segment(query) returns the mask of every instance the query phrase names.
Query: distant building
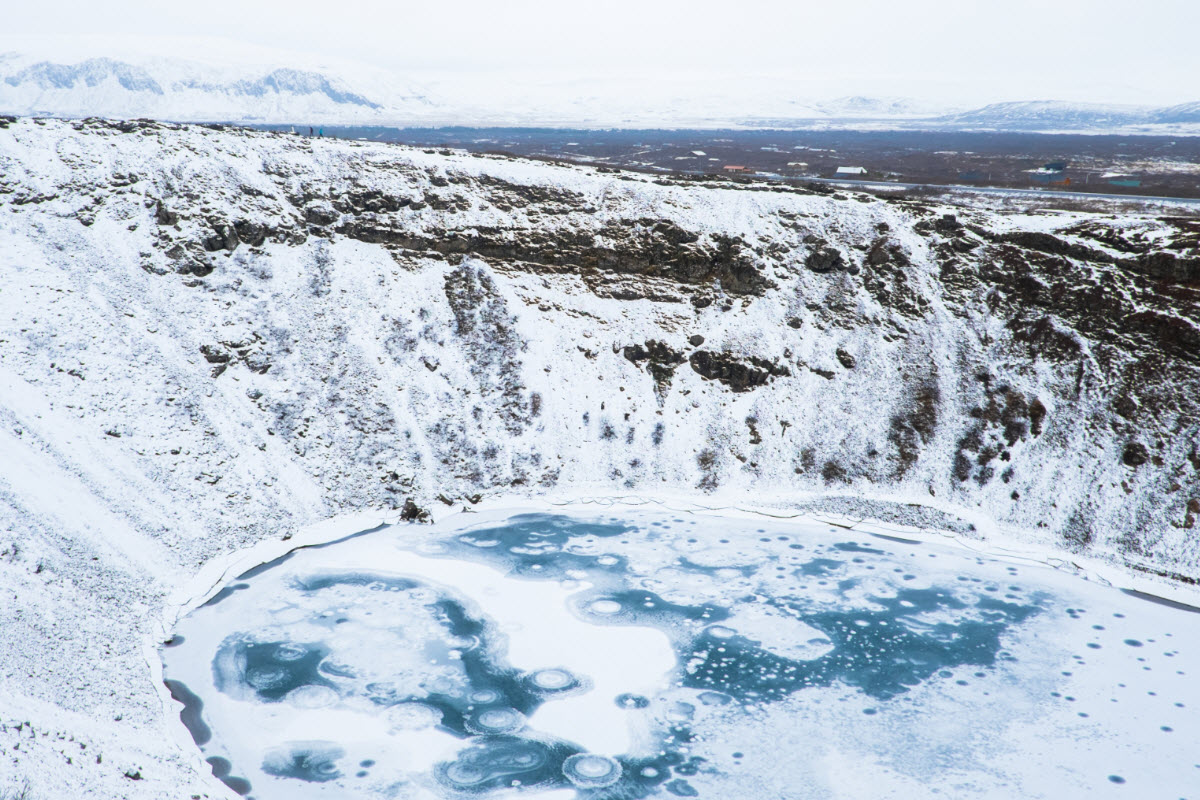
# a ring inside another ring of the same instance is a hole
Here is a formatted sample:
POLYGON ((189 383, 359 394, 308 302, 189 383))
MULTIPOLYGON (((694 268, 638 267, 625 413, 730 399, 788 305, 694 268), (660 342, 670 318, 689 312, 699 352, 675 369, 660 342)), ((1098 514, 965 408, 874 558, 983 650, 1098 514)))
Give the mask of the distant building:
POLYGON ((1062 172, 1066 170, 1068 165, 1067 162, 1057 161, 1045 164, 1041 169, 1050 172, 1062 172))
POLYGON ((1061 172, 1045 171, 1035 171, 1031 173, 1032 179, 1040 183, 1051 185, 1070 185, 1071 181, 1070 177, 1064 177, 1061 172))
POLYGON ((746 166, 740 165, 724 165, 722 168, 724 172, 743 174, 752 174, 756 171, 746 166))
POLYGON ((1132 188, 1141 187, 1141 181, 1136 179, 1122 178, 1113 178, 1108 180, 1109 184, 1114 186, 1132 188))
POLYGON ((838 166, 835 173, 840 176, 861 176, 867 174, 867 169, 863 167, 851 166, 838 166))
POLYGON ((691 150, 691 155, 699 157, 703 157, 707 155, 705 151, 699 150, 691 150))
POLYGON ((793 162, 788 162, 787 165, 788 167, 801 168, 808 166, 808 162, 795 161, 793 162))

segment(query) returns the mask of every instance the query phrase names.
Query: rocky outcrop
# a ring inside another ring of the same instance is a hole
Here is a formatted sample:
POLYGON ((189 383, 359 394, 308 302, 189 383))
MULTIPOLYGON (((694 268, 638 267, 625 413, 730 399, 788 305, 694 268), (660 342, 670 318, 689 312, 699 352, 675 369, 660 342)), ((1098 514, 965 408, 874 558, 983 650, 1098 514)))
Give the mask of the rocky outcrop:
POLYGON ((693 370, 707 380, 715 380, 727 386, 735 392, 745 392, 768 383, 772 378, 790 375, 788 368, 775 362, 753 356, 741 357, 729 352, 715 352, 707 350, 697 350, 689 357, 688 361, 693 370))
POLYGON ((672 224, 654 220, 622 220, 611 223, 593 235, 585 231, 523 231, 479 226, 443 230, 434 235, 420 233, 372 215, 341 222, 334 232, 349 238, 373 244, 385 244, 413 253, 436 253, 443 256, 471 254, 508 263, 523 269, 636 276, 670 281, 686 289, 717 284, 732 294, 760 294, 769 283, 745 253, 745 243, 735 238, 717 236, 706 242, 672 224))
POLYGON ((805 258, 805 266, 810 270, 817 273, 827 273, 848 267, 842 253, 822 239, 814 238, 807 243, 813 244, 813 248, 805 258))
POLYGON ((1152 278, 1196 286, 1200 286, 1200 257, 1182 257, 1166 250, 1144 254, 1135 259, 1125 259, 1120 262, 1124 267, 1152 278))
MULTIPOLYGON (((622 354, 630 362, 640 365, 645 362, 647 371, 654 379, 657 387, 661 392, 668 387, 677 366, 685 361, 684 353, 673 349, 664 342, 656 340, 647 340, 644 345, 639 344, 629 345, 622 348, 622 354)), ((692 337, 697 338, 703 341, 702 337, 692 337)))

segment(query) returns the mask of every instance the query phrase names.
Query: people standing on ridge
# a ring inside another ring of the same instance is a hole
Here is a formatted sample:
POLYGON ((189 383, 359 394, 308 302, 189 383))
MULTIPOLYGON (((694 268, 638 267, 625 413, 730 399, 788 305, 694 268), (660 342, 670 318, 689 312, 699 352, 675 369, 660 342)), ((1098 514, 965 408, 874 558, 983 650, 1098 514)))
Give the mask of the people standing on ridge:
POLYGON ((312 137, 314 134, 314 130, 310 125, 309 132, 310 137, 312 137))
POLYGON ((323 137, 323 128, 320 128, 318 131, 318 137, 323 137))

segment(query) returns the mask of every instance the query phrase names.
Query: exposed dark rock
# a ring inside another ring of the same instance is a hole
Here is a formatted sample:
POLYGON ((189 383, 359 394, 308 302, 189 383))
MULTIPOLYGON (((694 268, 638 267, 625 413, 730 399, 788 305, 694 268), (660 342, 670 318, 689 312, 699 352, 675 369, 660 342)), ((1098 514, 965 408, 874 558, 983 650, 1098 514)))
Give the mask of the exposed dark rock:
POLYGON ((696 487, 706 491, 715 490, 719 485, 718 462, 716 454, 712 449, 706 448, 697 454, 697 464, 701 471, 701 478, 696 487))
POLYGON ((868 252, 864 263, 863 286, 880 305, 905 317, 916 318, 921 316, 927 311, 929 303, 910 282, 911 262, 907 251, 900 245, 883 236, 875 240, 868 252))
POLYGON ((911 394, 902 410, 893 416, 890 423, 889 440, 897 450, 897 462, 896 473, 898 477, 903 477, 917 460, 924 445, 928 444, 933 437, 938 421, 938 410, 942 396, 935 377, 930 377, 912 387, 911 394))
POLYGON ((847 470, 835 461, 828 461, 823 465, 821 473, 822 478, 827 484, 838 482, 849 482, 847 470))
MULTIPOLYGON (((386 194, 377 190, 361 190, 344 194, 334 201, 333 206, 339 212, 349 214, 376 213, 385 213, 396 212, 412 203, 412 199, 407 197, 398 197, 386 194)), ((315 224, 329 224, 337 217, 332 217, 324 222, 316 222, 310 219, 315 224)))
POLYGON ((1081 338, 1112 346, 1134 355, 1156 358, 1167 357, 1200 365, 1200 328, 1191 320, 1200 319, 1200 307, 1195 296, 1163 294, 1139 282, 1143 280, 1112 265, 1090 263, 1081 265, 1061 256, 1026 250, 1009 243, 988 247, 981 257, 942 268, 942 283, 949 300, 971 308, 979 296, 986 297, 987 313, 1004 318, 1018 341, 1028 343, 1053 360, 1073 360, 1079 351, 1081 338))
POLYGON ((1110 227, 1095 221, 1090 221, 1075 225, 1062 232, 1099 242, 1113 249, 1127 253, 1140 253, 1145 252, 1150 248, 1147 243, 1131 237, 1122 229, 1117 227, 1110 227))
POLYGON ((1043 428, 1043 423, 1048 412, 1046 407, 1040 399, 1035 398, 1029 403, 1028 412, 1030 423, 1030 431, 1035 437, 1041 435, 1043 428))
POLYGON ((411 497, 406 499, 400 513, 400 520, 407 522, 427 522, 430 518, 429 512, 416 504, 411 497))
POLYGON ((234 234, 237 240, 254 247, 261 246, 271 232, 269 228, 263 224, 244 220, 240 220, 234 224, 234 234))
POLYGON ((338 219, 338 214, 333 210, 325 206, 319 205, 312 205, 304 210, 305 221, 312 225, 321 226, 326 226, 331 224, 338 219))
POLYGON ((847 369, 854 369, 856 366, 856 360, 854 356, 844 349, 840 347, 836 349, 836 357, 843 367, 847 369))
POLYGON ((1113 257, 1101 251, 1086 246, 1068 242, 1051 234, 1037 231, 1020 231, 1007 233, 994 237, 994 240, 1013 244, 1043 253, 1073 258, 1083 261, 1106 264, 1114 261, 1113 257))
POLYGON ((209 345, 201 345, 200 351, 208 363, 215 364, 221 364, 228 363, 231 359, 231 355, 215 346, 209 345))
POLYGON ((1115 398, 1112 404, 1114 410, 1123 417, 1130 420, 1135 418, 1140 407, 1135 397, 1131 394, 1126 393, 1115 398))
POLYGON ((704 337, 698 334, 693 334, 688 339, 689 344, 694 347, 697 347, 703 344, 705 340, 704 337))
POLYGON ((962 230, 963 226, 954 214, 945 214, 933 223, 933 229, 942 234, 956 234, 962 230))
POLYGON ((221 250, 232 252, 237 248, 240 242, 236 229, 233 225, 223 222, 213 222, 212 227, 214 234, 207 237, 203 240, 204 249, 209 252, 221 250))
POLYGON ((1019 317, 1012 319, 1008 324, 1015 340, 1029 345, 1031 354, 1035 357, 1041 357, 1053 361, 1067 362, 1076 360, 1082 355, 1082 347, 1076 336, 1068 329, 1061 328, 1049 316, 1041 316, 1034 319, 1019 317))
POLYGON ((179 261, 176 266, 176 273, 187 275, 192 275, 198 277, 204 277, 212 273, 215 267, 210 263, 201 259, 191 258, 186 258, 179 261))
POLYGON ((634 275, 667 280, 686 286, 706 286, 716 281, 729 294, 760 294, 770 284, 757 268, 743 239, 717 234, 710 235, 708 242, 701 241, 699 235, 664 221, 630 220, 601 229, 604 243, 587 231, 529 230, 514 234, 513 230, 475 226, 468 229, 449 229, 434 237, 400 228, 382 216, 366 215, 347 221, 336 232, 359 241, 394 245, 414 252, 473 253, 488 259, 581 272, 587 277, 592 270, 599 275, 634 275))
POLYGON ((625 346, 622 351, 625 358, 632 363, 639 365, 643 362, 647 362, 647 370, 655 380, 657 386, 661 390, 666 388, 674 374, 675 368, 685 360, 682 353, 674 350, 664 342, 656 340, 649 340, 643 345, 636 344, 625 346))
POLYGON ((178 214, 170 209, 159 199, 155 204, 155 220, 159 225, 170 226, 175 225, 179 220, 178 214))
MULTIPOLYGON (((959 482, 974 477, 979 486, 985 485, 996 475, 992 462, 997 458, 1004 463, 1013 459, 1012 448, 1019 442, 1026 441, 1030 435, 1040 435, 1048 409, 1037 398, 1029 400, 1021 393, 1004 386, 991 388, 989 376, 985 373, 979 377, 985 388, 985 403, 971 409, 970 414, 976 421, 958 440, 953 475, 959 482)), ((1014 474, 1012 466, 1005 469, 1001 477, 1007 484, 1014 474)))
POLYGON ((1006 443, 1011 447, 1019 440, 1026 438, 1030 430, 1029 424, 1030 414, 1029 405, 1024 396, 1016 392, 1008 391, 1004 393, 1005 403, 999 414, 1006 443))
POLYGON ((1127 466, 1134 468, 1140 467, 1149 461, 1149 454, 1148 450, 1144 444, 1135 441, 1127 443, 1122 454, 1122 462, 1127 466))
POLYGON ((879 237, 874 242, 868 252, 865 263, 875 267, 887 265, 893 265, 902 269, 912 266, 908 254, 902 246, 890 240, 886 237, 879 237))
POLYGON ((805 266, 810 270, 817 273, 827 273, 845 268, 846 264, 841 251, 826 244, 822 243, 813 248, 805 259, 805 266))
POLYGON ((786 376, 791 374, 787 367, 770 361, 752 356, 742 360, 732 353, 697 350, 690 356, 689 363, 693 369, 705 379, 716 380, 728 386, 735 392, 743 392, 768 383, 772 377, 786 376))
POLYGON ((1119 263, 1124 267, 1152 278, 1187 284, 1200 284, 1200 257, 1187 258, 1168 252, 1160 251, 1141 255, 1135 259, 1124 259, 1119 263))

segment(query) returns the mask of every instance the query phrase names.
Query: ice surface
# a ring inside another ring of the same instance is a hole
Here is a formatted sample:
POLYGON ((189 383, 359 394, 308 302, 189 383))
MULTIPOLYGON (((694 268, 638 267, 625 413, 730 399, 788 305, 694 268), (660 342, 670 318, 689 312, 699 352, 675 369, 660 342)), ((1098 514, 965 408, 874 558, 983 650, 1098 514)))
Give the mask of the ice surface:
POLYGON ((599 516, 496 512, 427 528, 391 527, 310 549, 244 574, 183 620, 163 656, 168 686, 183 706, 181 716, 218 776, 237 792, 258 798, 426 798, 463 796, 797 798, 952 796, 956 797, 1189 796, 1200 783, 1195 649, 1200 617, 1187 607, 1158 603, 1041 567, 981 557, 955 544, 921 543, 849 532, 814 522, 773 523, 708 516, 636 512, 599 516))

